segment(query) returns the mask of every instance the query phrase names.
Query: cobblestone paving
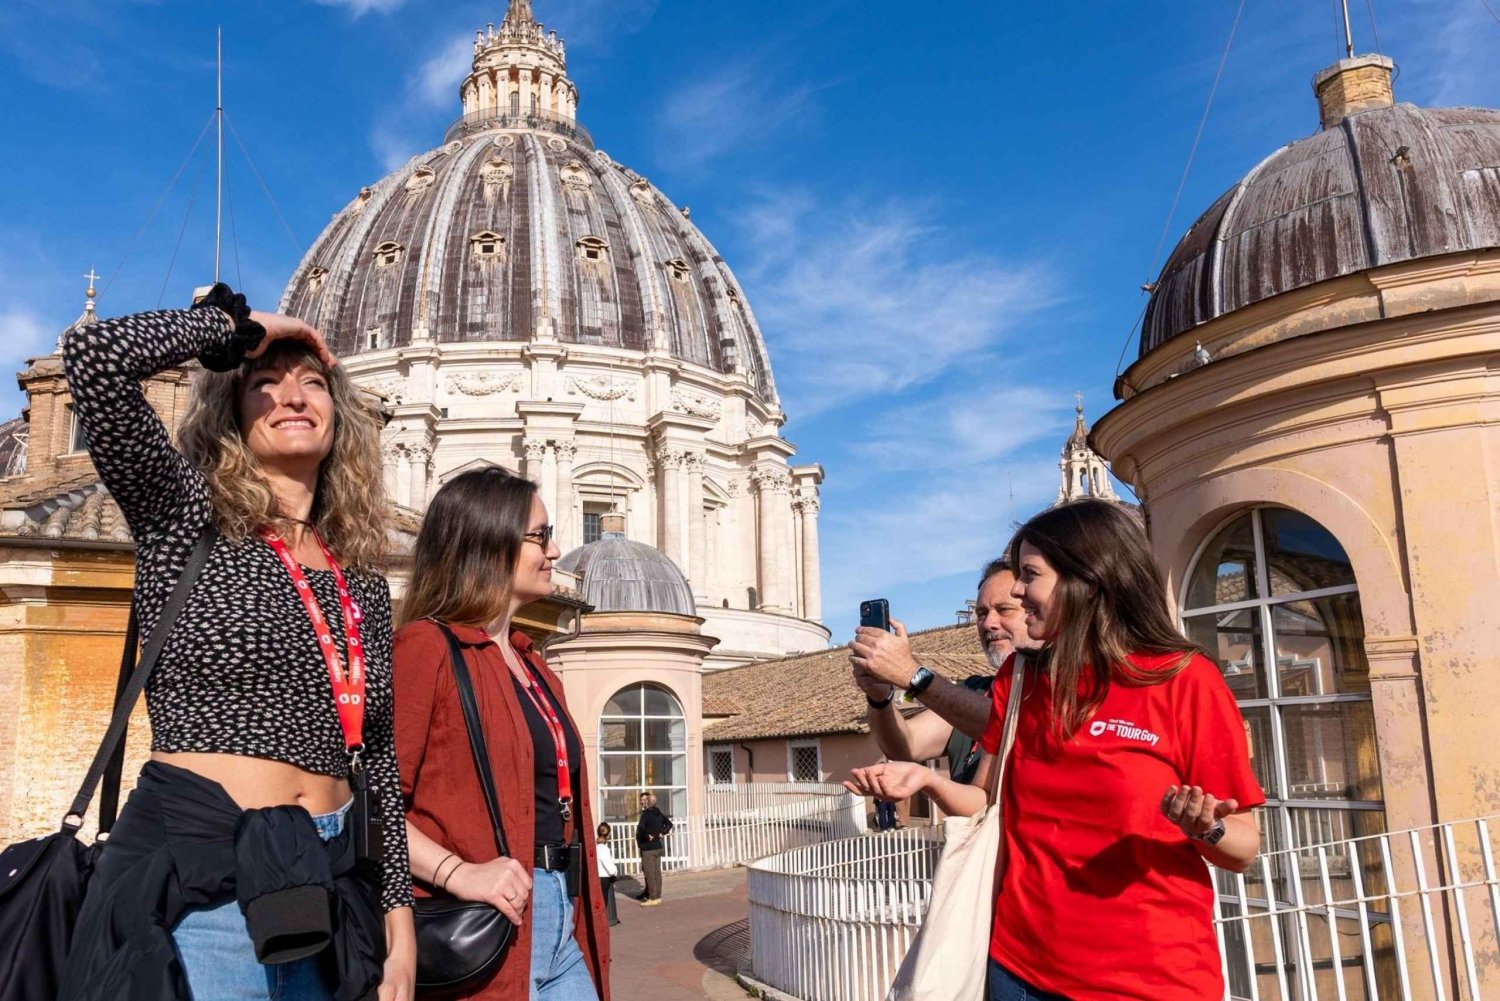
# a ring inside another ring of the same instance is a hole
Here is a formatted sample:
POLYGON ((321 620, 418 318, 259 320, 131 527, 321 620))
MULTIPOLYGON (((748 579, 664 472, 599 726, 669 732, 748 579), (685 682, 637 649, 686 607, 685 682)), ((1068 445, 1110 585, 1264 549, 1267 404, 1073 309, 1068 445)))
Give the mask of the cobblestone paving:
POLYGON ((617 1001, 742 1001, 747 996, 734 980, 735 971, 748 955, 749 943, 744 870, 734 869, 664 876, 662 905, 644 909, 633 898, 639 887, 627 880, 617 885, 620 924, 612 929, 612 995, 617 1001))

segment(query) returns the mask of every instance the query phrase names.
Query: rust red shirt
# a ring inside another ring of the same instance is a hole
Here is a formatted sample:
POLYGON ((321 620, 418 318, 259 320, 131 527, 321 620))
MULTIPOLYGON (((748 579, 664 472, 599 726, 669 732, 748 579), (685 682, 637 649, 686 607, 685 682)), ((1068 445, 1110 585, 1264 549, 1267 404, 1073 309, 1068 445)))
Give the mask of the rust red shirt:
MULTIPOLYGON (((1251 769, 1247 736, 1238 707, 1215 664, 1197 655, 1169 681, 1143 687, 1113 682, 1100 709, 1070 740, 1061 743, 1052 732, 1052 694, 1046 676, 1027 671, 1017 733, 1003 792, 1004 834, 1008 851, 992 932, 990 956, 1020 977, 1046 991, 1085 1001, 1119 998, 1164 999, 1222 997, 1221 962, 1212 923, 1213 888, 1208 867, 1191 841, 1159 811, 1163 794, 1170 785, 1196 784, 1219 798, 1235 798, 1243 810, 1263 804, 1265 798, 1251 769)), ((1009 662, 998 673, 984 746, 992 754, 998 750, 1013 665, 1009 662)), ((1176 655, 1132 657, 1141 668, 1159 669, 1176 663, 1176 655)))

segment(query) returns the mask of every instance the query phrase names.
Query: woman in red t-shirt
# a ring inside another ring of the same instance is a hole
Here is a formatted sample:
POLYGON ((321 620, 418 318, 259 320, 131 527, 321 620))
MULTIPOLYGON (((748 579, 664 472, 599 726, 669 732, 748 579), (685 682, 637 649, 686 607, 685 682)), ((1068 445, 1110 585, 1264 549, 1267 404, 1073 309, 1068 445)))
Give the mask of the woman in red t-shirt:
MULTIPOLYGON (((1217 666, 1176 630, 1160 575, 1139 522, 1123 507, 1108 502, 1084 501, 1047 510, 1021 527, 1010 548, 1018 580, 1012 592, 1026 610, 1028 634, 1045 645, 1023 676, 1023 700, 1003 793, 1004 834, 1008 855, 991 927, 989 1001, 1064 998, 1201 998, 1223 996, 1221 964, 1212 922, 1214 888, 1206 861, 1229 871, 1245 872, 1259 849, 1259 830, 1249 811, 1265 801, 1251 768, 1244 720, 1217 666)), ((998 749, 1013 668, 1009 661, 999 672, 981 766, 968 787, 919 765, 887 763, 856 770, 851 789, 901 799, 925 790, 949 814, 971 814, 983 808, 985 786, 998 749)))

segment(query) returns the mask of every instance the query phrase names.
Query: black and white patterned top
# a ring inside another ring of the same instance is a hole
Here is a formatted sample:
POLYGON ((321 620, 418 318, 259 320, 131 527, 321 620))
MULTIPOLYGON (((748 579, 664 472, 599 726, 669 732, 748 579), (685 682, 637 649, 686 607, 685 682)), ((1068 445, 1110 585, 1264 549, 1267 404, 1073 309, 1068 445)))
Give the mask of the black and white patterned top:
MULTIPOLYGON (((146 689, 153 751, 234 753, 286 762, 320 775, 347 776, 348 760, 327 669, 305 609, 275 551, 257 537, 237 544, 220 536, 164 648, 146 689)), ((207 481, 172 444, 167 430, 143 394, 142 379, 234 342, 229 322, 218 309, 145 312, 70 330, 62 346, 65 369, 92 460, 128 522, 136 545, 135 597, 143 639, 150 635, 193 547, 213 515, 207 481)), ((366 760, 372 790, 378 794, 385 834, 381 897, 385 910, 412 904, 402 798, 393 740, 392 619, 389 585, 379 573, 350 568, 346 580, 363 611, 362 636, 367 655, 366 760)), ((332 572, 308 569, 306 575, 339 645, 343 644, 343 618, 332 572)))

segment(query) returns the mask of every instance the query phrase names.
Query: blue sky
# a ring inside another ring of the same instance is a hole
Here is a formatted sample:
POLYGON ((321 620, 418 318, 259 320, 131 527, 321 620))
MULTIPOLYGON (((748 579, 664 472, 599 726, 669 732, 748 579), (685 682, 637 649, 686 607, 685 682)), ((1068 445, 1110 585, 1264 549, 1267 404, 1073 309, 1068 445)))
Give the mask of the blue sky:
MULTIPOLYGON (((827 468, 822 514, 825 617, 839 642, 851 633, 858 599, 882 594, 913 628, 950 623, 1013 525, 1053 499, 1076 389, 1093 419, 1108 408, 1115 368, 1144 302, 1139 289, 1199 211, 1273 149, 1317 129, 1310 75, 1342 54, 1334 1, 1274 0, 1247 3, 1187 185, 1160 254, 1157 245, 1237 8, 1233 0, 910 3, 893 0, 533 0, 538 17, 566 38, 583 121, 610 156, 643 172, 692 214, 739 275, 763 324, 798 457, 827 468)), ((273 304, 306 245, 359 188, 439 141, 454 116, 474 29, 503 16, 505 1, 356 0, 234 2, 10 0, 0 8, 0 89, 8 96, 0 205, 0 359, 14 372, 80 312, 84 271, 96 267, 109 283, 99 307, 107 315, 181 302, 211 274, 213 182, 210 133, 153 219, 152 210, 212 113, 214 27, 224 25, 233 236, 226 236, 224 275, 258 303, 273 304), (287 224, 283 227, 238 145, 242 139, 287 224)), ((1358 51, 1382 50, 1400 64, 1397 99, 1424 105, 1500 105, 1500 0, 1372 0, 1352 3, 1358 51)), ((21 397, 7 381, 0 408, 16 413, 21 397)))

